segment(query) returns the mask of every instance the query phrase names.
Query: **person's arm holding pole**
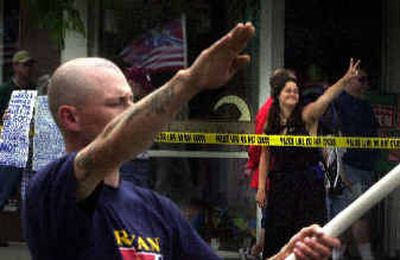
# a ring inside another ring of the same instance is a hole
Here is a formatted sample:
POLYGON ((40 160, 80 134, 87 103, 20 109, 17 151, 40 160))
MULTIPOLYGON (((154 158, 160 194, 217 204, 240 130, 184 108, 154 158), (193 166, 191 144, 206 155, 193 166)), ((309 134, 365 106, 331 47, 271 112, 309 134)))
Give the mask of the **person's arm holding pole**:
MULTIPOLYGON (((324 234, 329 236, 336 237, 340 235, 351 226, 354 222, 360 218, 368 211, 400 185, 400 163, 388 173, 380 180, 371 187, 363 194, 356 200, 325 225, 322 230, 324 234)), ((289 260, 296 259, 296 256, 292 254, 292 255, 285 259, 289 260)))

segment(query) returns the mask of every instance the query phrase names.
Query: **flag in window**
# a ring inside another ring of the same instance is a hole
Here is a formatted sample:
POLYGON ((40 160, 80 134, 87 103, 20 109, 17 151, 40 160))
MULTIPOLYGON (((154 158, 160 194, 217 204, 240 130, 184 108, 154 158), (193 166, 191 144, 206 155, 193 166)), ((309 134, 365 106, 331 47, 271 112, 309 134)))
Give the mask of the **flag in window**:
POLYGON ((185 25, 185 20, 183 15, 180 19, 173 20, 162 25, 161 28, 155 28, 137 38, 121 52, 121 56, 124 61, 130 64, 134 67, 156 72, 165 71, 173 71, 186 67, 186 48, 185 25))

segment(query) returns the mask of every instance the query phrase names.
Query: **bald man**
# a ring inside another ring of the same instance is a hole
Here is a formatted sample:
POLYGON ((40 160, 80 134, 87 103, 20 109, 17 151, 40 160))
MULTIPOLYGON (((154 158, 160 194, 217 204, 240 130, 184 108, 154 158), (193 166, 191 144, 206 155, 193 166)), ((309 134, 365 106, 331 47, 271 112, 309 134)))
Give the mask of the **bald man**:
MULTIPOLYGON (((48 92, 50 109, 64 137, 67 155, 51 163, 43 169, 39 171, 31 183, 23 214, 25 237, 34 259, 219 259, 184 218, 173 202, 149 190, 140 188, 120 179, 119 168, 124 161, 149 148, 157 132, 167 123, 172 120, 183 104, 200 91, 219 87, 225 84, 241 66, 247 63, 251 57, 240 54, 254 33, 254 27, 249 23, 238 25, 230 32, 209 48, 202 52, 190 68, 180 71, 166 84, 134 105, 131 88, 119 68, 110 61, 99 58, 79 58, 63 64, 53 74, 48 92)), ((313 255, 326 256, 333 245, 337 245, 337 240, 321 235, 316 227, 311 227, 299 233, 303 235, 291 243, 283 252, 288 253, 296 250, 305 256, 313 255), (307 240, 303 237, 317 235, 320 239, 307 240), (299 245, 294 250, 294 243, 299 245)))

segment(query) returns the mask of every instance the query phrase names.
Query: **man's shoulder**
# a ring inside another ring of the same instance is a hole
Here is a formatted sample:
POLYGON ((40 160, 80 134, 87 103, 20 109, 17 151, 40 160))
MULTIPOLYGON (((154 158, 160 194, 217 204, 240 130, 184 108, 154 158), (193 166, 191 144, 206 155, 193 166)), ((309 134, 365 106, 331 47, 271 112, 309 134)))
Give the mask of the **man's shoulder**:
POLYGON ((73 163, 76 153, 68 153, 70 154, 65 154, 62 156, 51 161, 42 168, 37 171, 39 175, 40 173, 44 174, 48 172, 56 171, 58 168, 65 164, 69 164, 73 163))
POLYGON ((68 154, 52 161, 42 168, 37 171, 37 172, 32 178, 29 185, 29 191, 31 194, 31 190, 35 190, 36 189, 41 190, 43 185, 46 185, 51 179, 56 178, 62 178, 62 174, 59 173, 63 172, 67 172, 68 168, 72 167, 73 163, 73 159, 75 154, 68 154))

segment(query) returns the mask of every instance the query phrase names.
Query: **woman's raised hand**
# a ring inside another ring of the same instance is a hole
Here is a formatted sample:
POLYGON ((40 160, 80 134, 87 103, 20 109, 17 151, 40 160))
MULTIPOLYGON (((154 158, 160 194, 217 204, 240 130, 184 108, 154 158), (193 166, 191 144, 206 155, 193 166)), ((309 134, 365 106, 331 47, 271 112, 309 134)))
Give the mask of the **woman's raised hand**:
POLYGON ((355 60, 356 59, 352 58, 350 59, 350 63, 347 71, 343 77, 346 80, 350 80, 352 78, 357 76, 358 75, 358 71, 360 68, 360 61, 359 59, 355 60))

